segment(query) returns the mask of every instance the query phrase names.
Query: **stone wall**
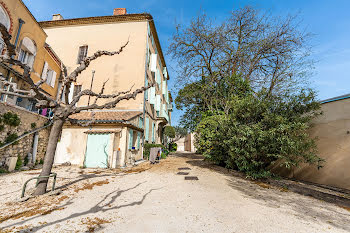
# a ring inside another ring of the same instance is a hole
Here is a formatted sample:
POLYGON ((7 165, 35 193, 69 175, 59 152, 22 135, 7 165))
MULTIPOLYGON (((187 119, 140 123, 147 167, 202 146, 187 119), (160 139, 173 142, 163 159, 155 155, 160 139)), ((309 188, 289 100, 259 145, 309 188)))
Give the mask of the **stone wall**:
MULTIPOLYGON (((0 141, 3 142, 9 133, 15 133, 19 136, 23 135, 26 132, 33 130, 31 125, 34 123, 36 124, 36 128, 43 126, 48 122, 48 118, 42 116, 28 111, 19 107, 5 104, 0 102, 0 113, 1 115, 8 112, 16 113, 19 117, 21 121, 20 125, 17 127, 11 127, 7 125, 4 125, 5 127, 3 131, 0 131, 0 141)), ((15 156, 19 156, 23 159, 29 154, 27 153, 32 153, 33 142, 34 138, 34 133, 18 141, 18 145, 12 145, 0 150, 0 163, 4 162, 6 157, 15 156)), ((38 161, 43 158, 45 154, 49 136, 49 128, 39 131, 39 137, 37 154, 36 159, 38 161)))

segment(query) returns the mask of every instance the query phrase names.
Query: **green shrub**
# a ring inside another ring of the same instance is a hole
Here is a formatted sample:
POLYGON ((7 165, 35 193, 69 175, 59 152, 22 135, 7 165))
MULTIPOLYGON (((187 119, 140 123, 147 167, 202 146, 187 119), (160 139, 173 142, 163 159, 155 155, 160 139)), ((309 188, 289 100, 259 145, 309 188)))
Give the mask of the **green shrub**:
POLYGON ((177 144, 175 143, 169 143, 169 148, 170 152, 176 152, 177 150, 177 144))
POLYGON ((9 173, 7 170, 0 168, 0 174, 7 173, 9 173))
POLYGON ((31 128, 34 129, 35 129, 37 125, 36 124, 34 121, 32 124, 31 122, 31 128))
POLYGON ((278 160, 282 161, 280 165, 287 168, 296 167, 301 163, 315 164, 320 168, 323 160, 317 156, 315 140, 308 135, 311 120, 319 114, 319 103, 315 102, 313 92, 308 93, 302 92, 297 95, 286 95, 282 97, 276 97, 272 96, 266 99, 266 92, 261 92, 249 95, 243 98, 233 98, 229 106, 231 110, 227 113, 222 112, 210 113, 205 114, 197 128, 196 141, 196 147, 199 153, 201 153, 208 159, 222 166, 244 172, 249 177, 254 179, 268 177, 272 175, 269 169, 270 165, 278 160))
POLYGON ((165 126, 164 131, 164 135, 165 135, 170 138, 175 138, 176 135, 175 128, 171 126, 165 126))
POLYGON ((5 126, 4 125, 0 125, 0 132, 4 130, 5 126))
POLYGON ((162 147, 160 148, 165 149, 164 145, 160 144, 152 144, 146 143, 144 146, 144 158, 145 158, 149 159, 150 153, 150 149, 156 147, 162 147))
POLYGON ((166 153, 163 152, 161 155, 162 160, 163 159, 166 159, 167 157, 166 153))
POLYGON ((21 121, 17 114, 16 113, 8 112, 3 115, 3 122, 8 125, 11 126, 16 127, 20 125, 21 121))
POLYGON ((24 160, 24 164, 25 166, 28 165, 29 160, 28 156, 25 156, 24 160))
POLYGON ((41 158, 39 162, 39 164, 43 165, 44 164, 44 160, 41 158))
POLYGON ((20 156, 18 154, 18 158, 16 163, 15 170, 20 170, 23 165, 23 162, 20 156))

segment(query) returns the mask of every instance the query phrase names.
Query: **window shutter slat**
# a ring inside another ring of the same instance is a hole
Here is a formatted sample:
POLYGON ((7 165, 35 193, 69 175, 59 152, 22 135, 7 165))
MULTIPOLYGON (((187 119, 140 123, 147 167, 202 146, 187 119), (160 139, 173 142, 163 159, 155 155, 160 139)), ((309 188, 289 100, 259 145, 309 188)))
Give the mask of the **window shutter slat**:
POLYGON ((48 63, 46 62, 44 62, 44 65, 41 78, 44 79, 46 79, 47 75, 48 67, 48 63))
POLYGON ((52 74, 51 85, 50 83, 51 87, 55 87, 56 80, 57 74, 54 70, 52 74))

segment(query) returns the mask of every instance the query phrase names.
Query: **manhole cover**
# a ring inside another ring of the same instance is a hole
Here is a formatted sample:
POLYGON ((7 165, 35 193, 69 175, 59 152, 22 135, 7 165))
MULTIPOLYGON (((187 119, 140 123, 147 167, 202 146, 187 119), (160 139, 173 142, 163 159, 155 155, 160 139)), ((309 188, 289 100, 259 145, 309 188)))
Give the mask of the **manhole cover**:
POLYGON ((181 167, 183 168, 178 168, 178 170, 192 170, 190 168, 186 167, 181 167))
POLYGON ((186 175, 185 180, 199 180, 197 176, 187 176, 186 175))
POLYGON ((177 175, 188 175, 190 173, 186 172, 178 172, 177 175))

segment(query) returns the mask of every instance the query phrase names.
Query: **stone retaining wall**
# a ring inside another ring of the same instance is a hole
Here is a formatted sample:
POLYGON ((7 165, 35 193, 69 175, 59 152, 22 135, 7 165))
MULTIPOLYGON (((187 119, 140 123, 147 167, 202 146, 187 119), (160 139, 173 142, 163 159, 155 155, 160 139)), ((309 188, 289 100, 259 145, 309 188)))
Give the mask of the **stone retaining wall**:
MULTIPOLYGON (((31 125, 34 123, 36 124, 36 128, 43 126, 48 122, 48 118, 42 116, 38 114, 30 112, 26 110, 19 107, 6 104, 0 102, 0 113, 1 115, 8 112, 16 113, 19 117, 21 121, 20 125, 17 127, 11 127, 7 125, 4 125, 5 127, 3 131, 0 131, 0 141, 3 142, 9 133, 15 133, 19 136, 23 135, 26 132, 33 130, 31 125)), ((7 157, 14 156, 19 156, 23 159, 29 154, 27 153, 32 153, 33 142, 34 138, 34 133, 18 141, 18 145, 12 145, 4 149, 0 150, 0 163, 4 162, 7 157)), ((45 154, 49 136, 49 132, 50 128, 39 131, 39 137, 37 154, 36 159, 38 161, 43 158, 45 154)))

